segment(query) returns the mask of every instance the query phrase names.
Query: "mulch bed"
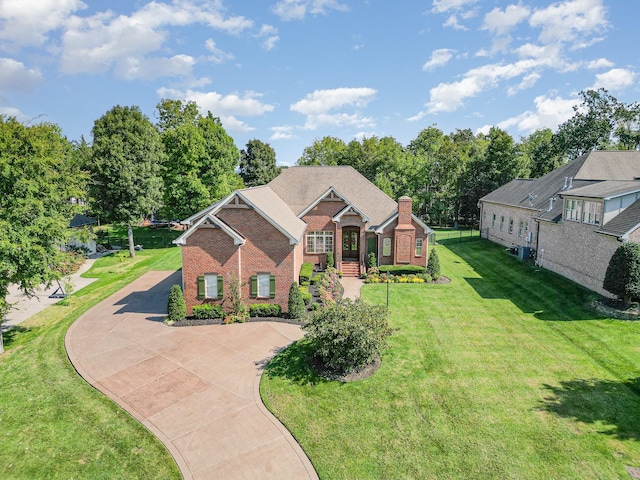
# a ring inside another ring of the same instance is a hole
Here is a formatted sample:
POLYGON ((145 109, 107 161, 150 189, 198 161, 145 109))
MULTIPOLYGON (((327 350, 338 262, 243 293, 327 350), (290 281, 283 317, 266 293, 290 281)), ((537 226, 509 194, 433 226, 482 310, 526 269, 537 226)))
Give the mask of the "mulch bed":
POLYGON ((318 375, 329 380, 339 381, 345 383, 363 380, 372 376, 379 368, 381 364, 381 358, 378 356, 373 362, 354 372, 343 375, 338 375, 333 372, 326 369, 318 359, 313 358, 311 362, 314 369, 318 375))
POLYGON ((624 320, 640 320, 640 306, 636 304, 630 307, 626 308, 622 302, 612 299, 607 299, 600 301, 593 301, 591 305, 598 312, 613 318, 624 320))
MULTIPOLYGON (((223 319, 204 319, 186 318, 177 322, 170 326, 177 327, 210 325, 219 325, 224 324, 223 319)), ((244 323, 263 322, 276 322, 297 325, 301 325, 300 319, 293 319, 278 317, 251 317, 244 323)))

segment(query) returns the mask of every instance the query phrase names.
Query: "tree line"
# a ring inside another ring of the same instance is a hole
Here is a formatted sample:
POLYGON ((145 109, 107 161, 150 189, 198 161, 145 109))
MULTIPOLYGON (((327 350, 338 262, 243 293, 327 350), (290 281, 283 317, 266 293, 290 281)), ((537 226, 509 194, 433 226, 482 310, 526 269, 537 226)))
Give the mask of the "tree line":
MULTIPOLYGON (((31 293, 36 285, 56 279, 62 259, 59 250, 71 233, 67 227, 74 213, 88 213, 106 221, 128 225, 130 255, 135 255, 131 226, 152 215, 169 220, 183 219, 203 209, 241 187, 265 184, 279 174, 275 153, 269 144, 254 138, 240 151, 219 120, 210 112, 203 116, 194 102, 164 99, 157 104, 157 120, 154 124, 137 106, 115 106, 94 122, 91 141, 70 142, 54 123, 22 124, 14 118, 0 115, 0 320, 7 311, 7 288, 10 283, 18 284, 23 291, 31 293)), ((602 89, 583 91, 573 116, 553 132, 546 127, 516 141, 505 130, 495 127, 485 134, 462 129, 446 134, 435 126, 426 127, 405 147, 391 136, 365 138, 348 142, 328 136, 314 140, 297 161, 297 165, 350 165, 393 198, 408 194, 414 198, 414 212, 432 225, 460 222, 471 224, 477 221, 478 200, 487 193, 517 177, 538 177, 593 149, 638 149, 640 145, 640 104, 624 104, 602 89)))

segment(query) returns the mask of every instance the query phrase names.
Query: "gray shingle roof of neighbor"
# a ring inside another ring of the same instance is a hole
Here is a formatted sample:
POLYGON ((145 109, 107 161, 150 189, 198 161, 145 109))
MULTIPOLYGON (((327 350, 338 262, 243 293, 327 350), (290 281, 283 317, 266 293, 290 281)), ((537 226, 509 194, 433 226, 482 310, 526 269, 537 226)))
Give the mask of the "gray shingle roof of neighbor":
POLYGON ((350 166, 295 166, 285 170, 267 185, 298 215, 332 187, 338 194, 342 196, 370 219, 370 226, 374 227, 381 224, 396 212, 398 207, 397 203, 358 172, 350 166))
POLYGON ((624 237, 640 227, 640 200, 636 200, 636 201, 600 228, 597 232, 615 236, 619 238, 624 237))
POLYGON ((97 220, 91 217, 81 214, 76 214, 72 219, 69 224, 69 228, 75 228, 88 225, 96 224, 97 220))
POLYGON ((634 151, 594 151, 586 154, 558 168, 544 176, 537 179, 516 179, 491 192, 480 199, 482 201, 502 204, 541 211, 540 220, 557 221, 562 217, 562 202, 556 200, 549 212, 549 199, 563 195, 571 195, 575 193, 579 196, 589 193, 597 198, 593 193, 598 192, 608 195, 621 189, 633 188, 635 179, 640 178, 640 152, 634 151))
POLYGON ((638 191, 640 191, 640 181, 628 181, 606 180, 604 181, 590 184, 582 187, 569 190, 561 193, 565 196, 587 197, 594 198, 606 198, 615 197, 627 193, 638 191))

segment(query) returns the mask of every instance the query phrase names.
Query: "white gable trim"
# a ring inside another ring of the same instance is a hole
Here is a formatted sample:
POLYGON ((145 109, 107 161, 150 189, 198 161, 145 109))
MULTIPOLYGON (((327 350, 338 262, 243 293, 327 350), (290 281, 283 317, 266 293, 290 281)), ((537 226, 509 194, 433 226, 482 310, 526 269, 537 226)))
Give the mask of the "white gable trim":
MULTIPOLYGON (((379 234, 383 233, 384 229, 399 217, 397 211, 375 230, 375 234, 379 234)), ((424 229, 424 233, 428 235, 429 234, 433 233, 433 230, 429 227, 417 217, 413 213, 411 216, 413 221, 415 221, 418 225, 424 229)))
POLYGON ((361 217, 364 223, 366 223, 370 221, 370 219, 356 207, 354 205, 350 204, 349 204, 342 210, 336 215, 332 218, 332 221, 336 222, 340 221, 342 216, 350 211, 352 211, 361 217))
POLYGON ((307 207, 299 214, 298 213, 298 218, 302 218, 305 215, 321 202, 324 199, 332 193, 341 199, 349 205, 354 206, 349 200, 347 200, 345 196, 341 194, 332 186, 331 186, 313 202, 307 207))
POLYGON ((227 234, 234 240, 234 245, 244 245, 246 240, 237 232, 231 227, 218 218, 211 214, 206 214, 197 221, 194 225, 172 242, 177 245, 186 245, 186 239, 201 227, 204 227, 205 223, 208 220, 227 234))

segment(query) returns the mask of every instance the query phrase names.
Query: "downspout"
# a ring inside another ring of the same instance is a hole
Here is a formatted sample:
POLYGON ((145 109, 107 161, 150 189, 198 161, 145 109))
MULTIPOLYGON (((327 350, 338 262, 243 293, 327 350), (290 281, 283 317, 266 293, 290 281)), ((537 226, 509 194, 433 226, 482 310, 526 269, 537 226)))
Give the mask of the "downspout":
POLYGON ((241 257, 241 249, 242 245, 240 243, 238 246, 238 278, 239 288, 241 288, 242 282, 242 276, 241 257))
POLYGON ((381 254, 380 245, 380 235, 376 230, 377 240, 377 253, 376 257, 377 261, 377 265, 379 268, 380 264, 380 256, 381 258, 380 252, 381 254))

